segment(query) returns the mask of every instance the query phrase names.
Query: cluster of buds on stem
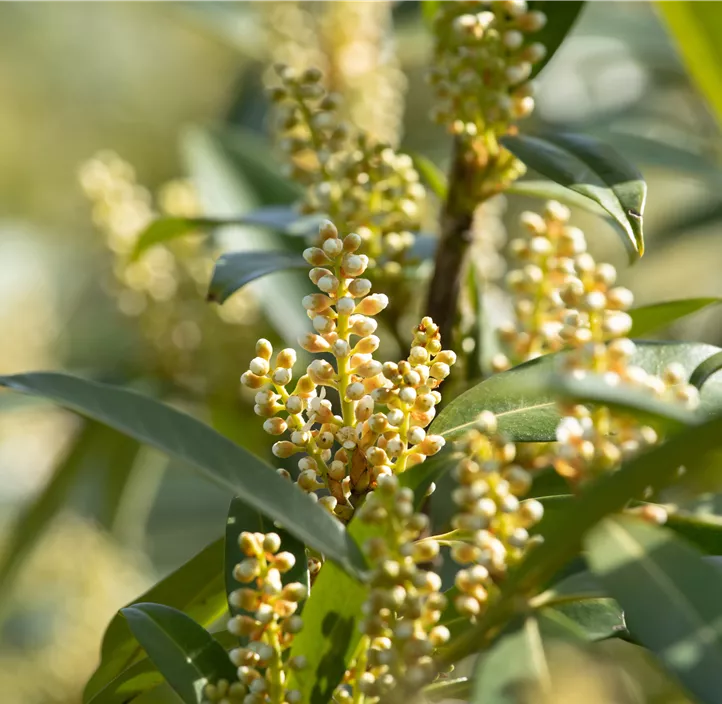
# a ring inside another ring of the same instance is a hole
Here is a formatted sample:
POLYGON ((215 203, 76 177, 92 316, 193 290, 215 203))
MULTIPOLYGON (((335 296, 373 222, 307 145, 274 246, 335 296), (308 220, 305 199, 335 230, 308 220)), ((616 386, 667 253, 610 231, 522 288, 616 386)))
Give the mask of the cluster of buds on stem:
POLYGON ((369 259, 358 251, 362 240, 356 232, 341 238, 334 224, 326 222, 320 227, 319 246, 307 249, 304 256, 313 267, 308 276, 321 292, 304 297, 303 304, 315 329, 298 340, 301 347, 309 353, 330 356, 335 364, 323 357, 313 360, 292 388, 292 368, 297 358, 293 349, 281 350, 272 365, 271 343, 261 339, 249 369, 241 378, 243 384, 257 390, 255 412, 266 419, 264 429, 273 436, 290 435, 274 444, 273 453, 281 459, 300 453, 298 486, 308 492, 325 489, 329 494, 318 500, 343 520, 349 519, 359 498, 375 486, 379 476, 397 474, 439 452, 445 443, 441 436, 427 435, 425 429, 432 421, 441 396, 437 388, 448 375, 457 358, 453 352, 442 349, 438 328, 430 318, 424 318, 414 331, 411 349, 406 361, 382 363, 373 357, 380 344, 375 317, 389 303, 385 294, 371 294, 371 281, 363 278, 369 259), (339 408, 335 409, 326 393, 331 388, 338 396, 339 408))
POLYGON ((543 44, 529 41, 529 36, 541 29, 546 24, 546 16, 541 11, 529 11, 525 0, 510 0, 499 2, 487 2, 479 0, 465 0, 458 2, 440 2, 433 29, 436 39, 434 68, 429 71, 428 78, 439 100, 432 116, 435 122, 446 125, 455 134, 472 138, 487 133, 502 136, 514 120, 530 115, 534 107, 534 87, 530 79, 534 65, 544 58, 546 50, 543 44))
POLYGON ((411 697, 423 686, 432 682, 438 671, 433 658, 434 650, 449 641, 450 633, 439 621, 448 601, 441 591, 441 578, 420 566, 439 555, 439 543, 430 538, 418 540, 428 526, 428 517, 414 510, 414 493, 409 489, 400 487, 396 476, 384 476, 359 511, 359 519, 375 528, 375 536, 367 540, 364 546, 372 571, 369 596, 363 607, 363 618, 360 624, 363 637, 361 656, 347 674, 346 683, 336 692, 335 699, 340 702, 358 701, 357 695, 374 698, 382 697, 394 690, 394 697, 411 697))
MULTIPOLYGON (((514 304, 515 320, 498 331, 508 355, 494 360, 495 369, 500 370, 547 353, 567 350, 559 357, 560 371, 579 377, 589 373, 599 375, 610 385, 624 385, 646 391, 658 399, 694 408, 699 400, 697 389, 687 384, 685 370, 680 364, 672 363, 658 375, 649 373, 634 363, 638 348, 627 336, 633 324, 628 311, 634 301, 630 289, 616 285, 617 272, 610 263, 597 263, 589 253, 583 231, 569 224, 570 210, 557 202, 549 202, 542 215, 528 211, 520 216, 526 234, 512 241, 509 246, 520 266, 507 274, 506 283, 514 304)), ((601 406, 592 410, 583 405, 562 403, 560 407, 562 418, 557 429, 557 441, 552 450, 554 467, 575 487, 594 477, 617 468, 620 463, 660 440, 653 427, 641 424, 634 418, 601 406)))
POLYGON ((516 462, 516 446, 497 432, 497 420, 494 414, 484 410, 478 418, 477 423, 458 444, 464 455, 454 470, 454 475, 460 486, 452 494, 459 511, 452 520, 453 531, 443 538, 449 538, 452 559, 465 567, 457 573, 456 583, 459 593, 454 602, 456 611, 473 619, 484 613, 488 602, 495 594, 498 584, 505 576, 508 568, 519 562, 532 542, 529 531, 543 516, 543 506, 534 499, 522 500, 531 487, 532 474, 516 462))
POLYGON ((291 646, 294 635, 302 629, 303 621, 296 612, 300 602, 307 598, 307 587, 299 582, 282 583, 282 576, 295 566, 295 558, 292 553, 280 551, 281 540, 277 533, 259 533, 243 532, 239 537, 239 546, 246 557, 234 567, 233 576, 242 586, 229 595, 230 605, 242 613, 231 618, 228 624, 228 631, 242 639, 243 645, 231 651, 229 655, 237 670, 238 681, 231 683, 223 681, 207 685, 204 693, 206 702, 224 704, 274 704, 281 701, 296 704, 302 696, 297 690, 289 690, 286 685, 290 671, 303 669, 305 662, 298 658, 284 658, 284 654, 291 646))
POLYGON ((375 141, 363 132, 357 132, 341 120, 338 113, 340 98, 334 94, 327 94, 321 83, 322 75, 317 69, 309 69, 300 74, 288 66, 278 66, 277 70, 282 85, 272 89, 270 95, 276 106, 277 144, 288 161, 288 175, 305 187, 301 212, 323 214, 333 219, 341 219, 361 237, 361 251, 373 259, 384 259, 395 272, 403 255, 414 243, 413 232, 419 229, 425 192, 410 156, 395 151, 390 145, 375 141))

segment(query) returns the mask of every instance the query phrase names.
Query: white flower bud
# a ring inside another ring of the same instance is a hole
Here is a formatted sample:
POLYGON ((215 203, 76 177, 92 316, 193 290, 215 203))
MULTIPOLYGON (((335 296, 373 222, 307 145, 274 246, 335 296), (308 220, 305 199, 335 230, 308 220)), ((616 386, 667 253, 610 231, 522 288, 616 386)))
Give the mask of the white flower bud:
POLYGON ((349 296, 344 296, 338 300, 336 305, 336 309, 339 315, 350 315, 354 312, 355 306, 355 302, 353 298, 349 296))
POLYGON ((327 275, 322 277, 318 282, 318 288, 327 293, 333 293, 338 289, 339 283, 338 279, 334 275, 329 276, 327 275))
POLYGON ((290 382, 292 378, 292 373, 290 369, 282 367, 279 367, 272 372, 271 377, 273 383, 280 386, 284 386, 290 382))
POLYGON ((372 294, 362 299, 356 307, 355 312, 360 314, 372 316, 378 314, 388 306, 389 298, 384 294, 372 294))
POLYGON ((349 294, 355 298, 363 297, 369 294, 371 290, 371 282, 367 279, 357 278, 349 283, 348 288, 349 294))
POLYGON ((269 370, 269 361, 261 357, 257 357, 252 359, 249 365, 249 370, 254 374, 262 377, 267 375, 269 370))

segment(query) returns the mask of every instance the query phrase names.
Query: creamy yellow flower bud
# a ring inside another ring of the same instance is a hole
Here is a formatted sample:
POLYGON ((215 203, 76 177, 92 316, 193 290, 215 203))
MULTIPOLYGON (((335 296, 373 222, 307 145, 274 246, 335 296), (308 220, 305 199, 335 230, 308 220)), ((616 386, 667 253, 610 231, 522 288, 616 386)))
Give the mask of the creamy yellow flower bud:
POLYGON ((359 422, 365 422, 372 415, 374 408, 374 401, 372 397, 368 395, 366 395, 359 400, 356 407, 356 420, 359 422))
POLYGON ((426 437, 415 449, 428 456, 436 455, 445 445, 445 440, 442 436, 436 435, 427 435, 426 437))
POLYGON ((307 310, 316 313, 321 313, 327 310, 331 306, 333 302, 331 298, 323 294, 311 294, 304 297, 302 301, 303 307, 307 310))
POLYGON ((280 418, 269 418, 264 422, 263 427, 266 432, 271 435, 280 435, 284 433, 287 429, 287 422, 280 418))
POLYGON ((331 259, 335 259, 342 253, 343 249, 343 243, 338 239, 328 239, 323 243, 322 248, 326 255, 331 259))
POLYGON ((306 351, 313 353, 318 353, 328 351, 331 346, 324 338, 319 335, 309 332, 299 337, 298 340, 299 346, 306 351))
POLYGON ((322 277, 326 276, 333 276, 333 272, 325 268, 318 267, 310 270, 309 275, 310 279, 316 286, 322 277))
POLYGON ((273 383, 280 386, 284 386, 290 382, 292 378, 292 373, 290 369, 282 367, 279 367, 272 372, 271 377, 273 383))
POLYGON ((334 293, 338 288, 339 284, 339 280, 335 276, 331 275, 327 275, 320 278, 317 285, 321 290, 327 293, 334 293))
POLYGON ((296 395, 303 399, 312 397, 315 393, 317 385, 308 375, 304 375, 299 378, 294 391, 294 395, 296 395))
POLYGON ((272 447, 272 451, 275 456, 279 458, 287 458, 298 452, 302 451, 303 448, 297 447, 291 442, 287 441, 278 441, 272 447))
POLYGON ((355 233, 351 233, 345 237, 343 241, 343 248, 345 252, 351 253, 355 252, 362 244, 363 241, 359 234, 355 233))
POLYGON ((267 340, 262 338, 257 341, 255 349, 257 356, 268 361, 271 357, 273 349, 271 343, 267 340))
POLYGON ((304 259, 312 266, 319 267, 329 263, 329 259, 323 250, 317 247, 312 247, 304 250, 303 255, 304 259))
POLYGON ((378 314, 388 306, 388 297, 384 294, 371 294, 360 301, 356 307, 354 312, 359 314, 372 316, 378 314))
POLYGON ((348 288, 349 294, 355 298, 363 297, 369 294, 372 286, 370 281, 367 279, 357 278, 349 283, 348 288))
POLYGON ((256 375, 249 371, 244 373, 241 377, 241 383, 245 386, 252 389, 257 389, 262 387, 266 383, 265 379, 256 375))

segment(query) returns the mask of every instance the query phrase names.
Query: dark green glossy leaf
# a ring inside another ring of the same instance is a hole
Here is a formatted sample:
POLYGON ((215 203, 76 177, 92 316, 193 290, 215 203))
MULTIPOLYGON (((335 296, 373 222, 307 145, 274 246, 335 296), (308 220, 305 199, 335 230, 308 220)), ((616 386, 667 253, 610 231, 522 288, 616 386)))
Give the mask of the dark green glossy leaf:
POLYGON ((553 613, 545 614, 531 615, 508 629, 487 652, 480 656, 474 672, 472 696, 469 701, 475 704, 518 704, 522 701, 542 701, 552 694, 552 674, 548 660, 548 646, 555 639, 560 638, 574 642, 579 634, 553 613))
POLYGON ((313 231, 321 218, 313 216, 302 216, 291 206, 280 205, 262 207, 240 216, 229 218, 213 218, 201 217, 193 218, 171 217, 162 217, 154 221, 141 233, 132 252, 131 259, 136 260, 148 249, 159 244, 164 244, 192 233, 236 225, 256 226, 291 235, 304 235, 313 231))
POLYGON ((626 234, 623 240, 632 260, 643 255, 644 251, 642 220, 647 188, 641 174, 611 147, 590 137, 573 134, 546 134, 537 136, 521 135, 504 137, 504 145, 528 166, 544 176, 593 200, 606 210, 623 229, 626 234))
MULTIPOLYGON (((223 572, 224 542, 222 538, 212 543, 129 605, 149 602, 167 605, 181 611, 201 626, 208 627, 227 611, 223 572)), ((87 704, 108 686, 125 672, 143 660, 143 652, 122 615, 118 613, 111 621, 104 635, 101 651, 101 662, 86 686, 83 695, 83 703, 87 704)))
POLYGON ((414 166, 421 177, 421 178, 435 195, 443 202, 446 198, 448 185, 446 176, 440 168, 427 157, 420 154, 412 154, 414 166))
MULTIPOLYGON (((274 527, 273 523, 257 512, 247 506, 239 498, 233 498, 229 508, 226 525, 224 568, 226 593, 228 594, 244 586, 234 579, 233 572, 235 565, 242 561, 245 557, 240 548, 238 541, 240 534, 245 531, 265 533, 274 532, 280 536, 282 544, 281 550, 292 553, 296 559, 294 567, 282 575, 282 580, 284 584, 292 582, 302 582, 310 591, 310 582, 305 545, 281 528, 274 527)), ((243 613, 241 609, 235 608, 229 601, 229 610, 232 614, 243 613)))
POLYGON ((722 351, 720 351, 700 363, 693 371, 689 379, 689 383, 701 390, 703 386, 722 366, 722 351))
POLYGON ((181 612, 164 605, 146 603, 124 608, 122 612, 133 634, 166 680, 186 704, 200 704, 204 701, 203 690, 207 683, 214 683, 223 678, 232 682, 236 675, 236 668, 231 662, 223 647, 201 626, 181 612))
POLYGON ((722 669, 722 624, 719 617, 719 596, 722 591, 722 573, 719 568, 705 562, 697 552, 675 537, 672 532, 628 516, 619 516, 606 519, 586 539, 589 564, 609 591, 624 608, 629 628, 635 638, 657 655, 660 659, 701 702, 719 702, 719 674, 722 669))
POLYGON ((216 262, 207 297, 209 301, 224 303, 231 295, 250 282, 277 271, 297 268, 308 269, 309 265, 300 255, 288 252, 278 251, 249 251, 245 252, 235 252, 222 255, 216 262))
POLYGON ((722 124, 722 52, 720 40, 722 36, 722 24, 717 5, 710 3, 695 3, 679 2, 656 2, 657 7, 678 49, 691 77, 708 102, 717 119, 718 124, 722 124))
POLYGON ((573 0, 562 2, 546 0, 533 0, 527 4, 529 10, 545 12, 547 19, 546 25, 540 31, 530 35, 533 41, 542 43, 547 48, 547 54, 543 60, 534 65, 532 77, 539 73, 551 59, 575 23, 584 5, 584 2, 573 0))
MULTIPOLYGON (((568 396, 591 402, 595 401, 627 408, 634 412, 678 422, 688 422, 694 419, 683 409, 652 399, 646 392, 610 387, 591 377, 579 381, 554 375, 559 355, 547 355, 494 376, 470 389, 449 403, 431 425, 433 432, 444 435, 448 440, 456 437, 473 425, 481 410, 489 410, 497 414, 500 429, 515 441, 532 442, 553 441, 559 418, 555 401, 561 396, 568 396)), ((678 362, 690 373, 702 361, 717 352, 718 348, 709 345, 690 343, 667 343, 639 342, 633 362, 651 373, 660 374, 669 363, 678 362)), ((706 412, 722 407, 722 378, 705 387, 702 397, 702 408, 706 412)))
MULTIPOLYGON (((112 680, 91 699, 87 704, 129 704, 132 700, 134 704, 143 693, 149 692, 162 684, 165 680, 154 664, 149 658, 145 658, 137 662, 112 680)), ((225 651, 237 646, 237 639, 225 630, 217 633, 211 633, 212 637, 221 644, 225 651)))
POLYGON ((722 445, 722 418, 715 417, 697 426, 685 429, 663 444, 623 464, 619 471, 602 477, 592 483, 564 511, 551 513, 543 519, 539 531, 544 537, 543 543, 535 548, 509 577, 501 597, 477 626, 459 635, 444 652, 444 661, 454 662, 483 647, 492 629, 505 621, 514 610, 520 596, 531 597, 579 553, 585 535, 606 516, 621 510, 632 500, 641 498, 650 486, 655 492, 678 480, 678 468, 684 465, 690 478, 705 468, 705 459, 722 445))
POLYGON ((722 303, 722 298, 702 298, 684 299, 659 303, 638 307, 629 311, 633 321, 633 326, 629 336, 636 337, 641 337, 660 329, 682 318, 692 314, 710 305, 722 303))
POLYGON ((242 498, 244 502, 273 520, 280 521, 286 530, 354 573, 364 569, 365 562, 354 542, 347 536, 343 526, 321 507, 311 502, 306 495, 258 459, 209 427, 188 415, 135 392, 53 372, 0 377, 0 384, 19 391, 46 397, 72 410, 88 416, 191 465, 208 479, 242 498))
MULTIPOLYGON (((91 473, 101 475, 99 479, 105 483, 113 476, 122 480, 132 465, 138 450, 138 445, 123 435, 98 423, 88 421, 80 430, 66 455, 61 459, 50 479, 37 496, 23 508, 14 523, 0 560, 0 602, 4 602, 3 596, 11 589, 19 570, 37 542, 62 507, 74 486, 82 479, 87 479, 91 473)), ((98 517, 106 527, 111 526, 123 493, 124 482, 119 486, 110 481, 109 491, 105 493, 103 506, 98 517)))

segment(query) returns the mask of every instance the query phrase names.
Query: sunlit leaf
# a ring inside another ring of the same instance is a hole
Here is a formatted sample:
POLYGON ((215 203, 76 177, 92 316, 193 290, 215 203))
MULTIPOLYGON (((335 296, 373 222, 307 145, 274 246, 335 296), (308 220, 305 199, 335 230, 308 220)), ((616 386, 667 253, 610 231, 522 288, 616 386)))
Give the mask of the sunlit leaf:
POLYGON ((709 104, 715 115, 719 124, 722 124, 722 19, 719 13, 719 6, 715 3, 684 2, 679 0, 668 2, 656 2, 657 8, 669 31, 693 80, 709 104))
POLYGON ((442 201, 446 199, 448 185, 446 176, 441 169, 426 156, 419 154, 412 155, 414 165, 422 179, 434 194, 442 201))
POLYGON ((620 516, 606 519, 588 535, 586 542, 590 566, 610 592, 624 608, 630 631, 636 639, 656 654, 659 658, 700 701, 712 703, 719 700, 719 676, 722 669, 722 622, 719 617, 719 596, 722 591, 722 570, 704 561, 698 553, 665 529, 628 516, 620 516))
POLYGON ((205 699, 203 693, 206 684, 216 682, 220 679, 234 681, 237 668, 233 665, 224 649, 206 630, 180 611, 164 605, 146 603, 124 608, 122 612, 133 634, 166 680, 186 704, 201 704, 205 699))
POLYGON ((683 299, 641 306, 630 310, 629 313, 633 321, 633 325, 630 333, 630 337, 640 337, 660 329, 682 318, 692 314, 708 306, 721 303, 722 299, 709 297, 703 298, 683 299))
POLYGON ((607 211, 626 233, 623 242, 633 260, 644 253, 642 223, 647 187, 639 171, 611 147, 590 137, 574 134, 547 134, 534 136, 524 135, 504 137, 504 145, 528 166, 544 176, 594 201, 607 211))
POLYGON ((311 547, 318 550, 353 573, 364 570, 365 562, 356 545, 347 535, 342 525, 319 505, 313 504, 305 494, 258 459, 208 426, 186 414, 135 392, 59 373, 38 373, 0 377, 0 384, 15 390, 46 397, 65 407, 97 420, 192 466, 203 476, 242 499, 247 504, 273 520, 280 522, 284 528, 311 547))
POLYGON ((276 251, 263 252, 251 251, 249 252, 235 252, 222 255, 216 262, 207 297, 209 301, 222 303, 238 290, 250 282, 277 271, 297 268, 308 269, 308 264, 300 255, 288 252, 276 251))

